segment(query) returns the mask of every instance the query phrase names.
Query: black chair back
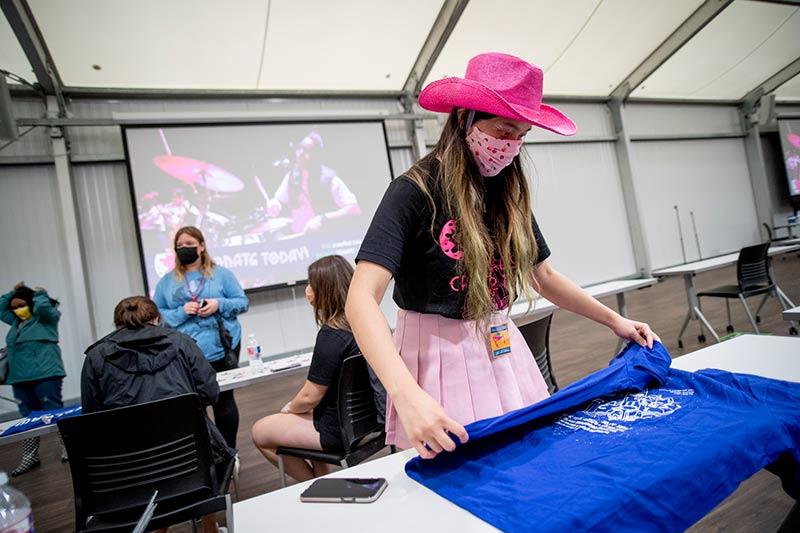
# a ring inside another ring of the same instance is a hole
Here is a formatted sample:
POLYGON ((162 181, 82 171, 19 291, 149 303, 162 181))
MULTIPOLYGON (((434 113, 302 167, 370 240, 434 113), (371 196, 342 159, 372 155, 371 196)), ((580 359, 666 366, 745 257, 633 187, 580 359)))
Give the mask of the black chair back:
POLYGON ((216 483, 204 410, 197 394, 192 393, 146 403, 59 420, 58 425, 70 458, 70 466, 75 497, 76 530, 80 530, 86 523, 88 517, 105 513, 125 514, 128 509, 134 521, 149 502, 154 491, 159 491, 156 503, 213 493, 216 483))
POLYGON ((768 251, 770 246, 769 242, 747 247, 741 249, 737 263, 737 278, 740 291, 745 292, 755 289, 773 285, 769 270, 769 262, 768 251))
POLYGON ((366 361, 361 354, 347 357, 343 362, 338 387, 338 411, 343 445, 345 452, 349 453, 365 437, 374 433, 383 431, 383 426, 379 421, 379 417, 375 402, 374 390, 371 385, 366 361))
POLYGON ((552 368, 549 347, 549 336, 553 315, 550 314, 545 317, 525 325, 519 327, 521 332, 533 355, 551 394, 559 390, 552 368))

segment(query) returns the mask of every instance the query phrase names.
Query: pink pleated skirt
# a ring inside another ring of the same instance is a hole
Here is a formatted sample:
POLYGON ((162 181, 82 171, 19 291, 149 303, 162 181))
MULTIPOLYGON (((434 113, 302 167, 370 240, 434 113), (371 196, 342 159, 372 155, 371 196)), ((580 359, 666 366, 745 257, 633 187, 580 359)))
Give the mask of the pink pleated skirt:
MULTIPOLYGON (((496 358, 492 357, 487 333, 476 330, 474 321, 451 319, 434 314, 424 314, 400 309, 393 338, 401 356, 412 375, 423 389, 442 405, 447 415, 463 425, 482 419, 497 416, 533 404, 549 396, 547 386, 531 352, 518 328, 504 314, 493 317, 492 324, 508 323, 512 352, 496 358)), ((403 448, 411 447, 391 399, 387 397, 387 410, 386 423, 387 443, 403 448)))

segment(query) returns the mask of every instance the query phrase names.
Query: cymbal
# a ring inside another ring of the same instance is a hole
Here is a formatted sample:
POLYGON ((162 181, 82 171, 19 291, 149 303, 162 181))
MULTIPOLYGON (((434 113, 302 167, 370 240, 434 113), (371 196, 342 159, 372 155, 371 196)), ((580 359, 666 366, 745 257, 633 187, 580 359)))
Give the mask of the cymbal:
POLYGON ((153 158, 154 164, 169 175, 189 185, 200 186, 215 192, 237 192, 243 189, 244 185, 240 179, 217 165, 186 157, 170 155, 160 155, 153 158))

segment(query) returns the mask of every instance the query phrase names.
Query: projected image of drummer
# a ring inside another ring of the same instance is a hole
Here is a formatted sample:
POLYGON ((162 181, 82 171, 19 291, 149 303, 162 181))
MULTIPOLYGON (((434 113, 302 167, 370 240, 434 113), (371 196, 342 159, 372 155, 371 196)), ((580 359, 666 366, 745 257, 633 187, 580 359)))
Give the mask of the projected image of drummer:
POLYGON ((284 160, 288 169, 275 193, 267 202, 267 215, 272 218, 287 217, 291 220, 291 230, 296 236, 318 231, 329 221, 360 214, 361 210, 357 198, 336 171, 326 164, 324 140, 319 133, 312 131, 299 142, 290 158, 284 160))

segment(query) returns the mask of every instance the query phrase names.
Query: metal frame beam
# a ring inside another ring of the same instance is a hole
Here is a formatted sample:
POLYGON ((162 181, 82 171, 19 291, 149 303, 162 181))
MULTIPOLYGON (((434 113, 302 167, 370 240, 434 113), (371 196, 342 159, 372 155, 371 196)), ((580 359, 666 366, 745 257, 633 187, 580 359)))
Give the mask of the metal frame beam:
POLYGON ((800 74, 800 57, 789 64, 756 87, 749 92, 742 98, 741 103, 746 114, 752 111, 756 104, 760 101, 761 97, 774 91, 786 82, 800 74))
POLYGON ((346 121, 369 120, 397 120, 412 121, 430 119, 435 119, 436 115, 428 113, 388 113, 382 114, 373 112, 360 114, 356 113, 324 113, 317 112, 307 115, 287 115, 260 113, 248 113, 244 114, 226 113, 217 114, 209 113, 185 113, 181 114, 159 113, 126 113, 110 118, 17 118, 17 126, 72 127, 87 127, 128 125, 132 126, 177 124, 211 124, 259 123, 280 122, 289 123, 328 119, 346 121))
POLYGON ((66 106, 62 90, 63 84, 41 33, 35 21, 29 6, 26 0, 0 0, 0 5, 37 78, 38 83, 46 94, 55 96, 60 116, 66 116, 66 106))
POLYGON ((443 5, 421 49, 405 83, 403 89, 404 93, 412 95, 418 94, 424 83, 467 5, 469 0, 445 0, 443 5))
POLYGON ((730 4, 734 0, 707 0, 691 15, 635 69, 613 90, 610 96, 615 100, 625 101, 638 86, 669 59, 676 52, 730 4))

